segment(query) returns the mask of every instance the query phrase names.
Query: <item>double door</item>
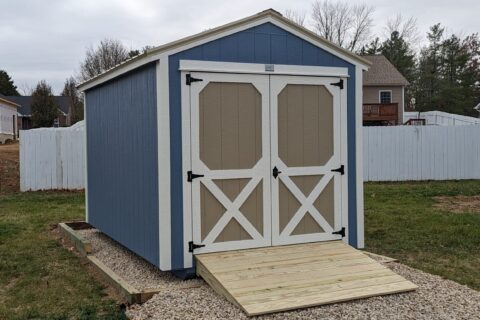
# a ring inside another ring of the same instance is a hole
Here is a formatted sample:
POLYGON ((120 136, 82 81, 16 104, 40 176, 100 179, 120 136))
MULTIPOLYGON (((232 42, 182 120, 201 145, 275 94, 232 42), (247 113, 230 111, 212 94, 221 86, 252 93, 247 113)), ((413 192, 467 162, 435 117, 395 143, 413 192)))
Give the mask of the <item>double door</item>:
POLYGON ((200 81, 191 82, 189 89, 191 149, 191 170, 189 174, 191 193, 190 205, 192 238, 196 253, 200 253, 329 240, 341 239, 342 217, 342 183, 345 178, 341 161, 341 139, 343 102, 338 78, 190 72, 189 77, 200 81))

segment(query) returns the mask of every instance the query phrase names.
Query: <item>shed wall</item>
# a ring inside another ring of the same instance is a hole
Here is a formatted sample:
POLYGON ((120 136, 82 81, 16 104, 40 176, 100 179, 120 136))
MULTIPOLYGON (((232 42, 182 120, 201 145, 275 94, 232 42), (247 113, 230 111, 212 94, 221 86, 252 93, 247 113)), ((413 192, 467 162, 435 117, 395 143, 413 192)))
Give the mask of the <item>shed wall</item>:
POLYGON ((87 157, 88 199, 88 217, 89 223, 134 252, 159 267, 159 227, 158 204, 157 119, 156 88, 156 64, 152 63, 86 92, 87 157))
POLYGON ((183 253, 183 197, 182 148, 178 147, 182 144, 181 111, 181 82, 179 68, 179 60, 194 60, 231 62, 321 66, 340 67, 347 67, 349 71, 349 78, 347 82, 348 112, 348 143, 349 149, 347 166, 348 170, 349 233, 350 245, 357 246, 356 161, 355 152, 356 148, 355 133, 355 66, 270 23, 266 23, 175 54, 169 57, 170 123, 171 155, 171 219, 172 269, 180 269, 184 268, 183 253))

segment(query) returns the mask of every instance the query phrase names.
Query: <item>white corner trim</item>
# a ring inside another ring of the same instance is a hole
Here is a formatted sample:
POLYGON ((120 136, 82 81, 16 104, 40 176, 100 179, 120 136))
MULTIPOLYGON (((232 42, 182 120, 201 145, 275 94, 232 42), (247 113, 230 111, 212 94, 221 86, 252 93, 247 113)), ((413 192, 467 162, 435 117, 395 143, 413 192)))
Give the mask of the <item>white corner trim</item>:
POLYGON ((191 60, 180 60, 179 70, 184 71, 207 72, 229 73, 250 74, 283 75, 306 76, 340 77, 345 78, 349 77, 348 72, 348 68, 340 67, 305 66, 299 65, 264 64, 252 63, 219 62, 191 60))
POLYGON ((363 79, 362 69, 358 65, 356 68, 356 79, 355 83, 356 101, 356 128, 355 132, 356 140, 356 170, 357 214, 357 248, 364 248, 365 245, 364 240, 364 206, 363 175, 363 101, 363 79))
POLYGON ((170 170, 170 125, 169 102, 168 61, 168 57, 163 57, 156 63, 156 83, 157 105, 157 143, 158 165, 158 185, 159 229, 159 251, 160 269, 163 271, 171 270, 171 223, 170 170))
POLYGON ((85 196, 85 220, 88 224, 89 220, 88 199, 88 160, 87 151, 88 153, 87 144, 87 134, 88 130, 87 121, 86 95, 84 95, 83 107, 84 109, 84 167, 85 165, 84 172, 84 190, 85 196))

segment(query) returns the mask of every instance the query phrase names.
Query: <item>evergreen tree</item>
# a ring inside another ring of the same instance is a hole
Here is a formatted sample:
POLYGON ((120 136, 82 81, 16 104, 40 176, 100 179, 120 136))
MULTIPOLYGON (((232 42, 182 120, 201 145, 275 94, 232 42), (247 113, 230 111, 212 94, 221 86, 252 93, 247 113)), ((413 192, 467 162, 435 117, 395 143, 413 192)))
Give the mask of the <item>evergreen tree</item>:
POLYGON ((360 54, 363 55, 376 55, 381 53, 381 45, 380 40, 377 36, 375 39, 370 42, 370 43, 362 47, 361 51, 360 49, 360 54))
POLYGON ((390 39, 388 39, 382 43, 380 51, 396 68, 410 83, 413 79, 415 67, 415 56, 413 52, 408 45, 400 35, 398 31, 394 31, 391 35, 390 39))
POLYGON ((2 70, 0 70, 0 94, 7 96, 18 96, 20 95, 18 91, 17 92, 17 87, 15 86, 13 81, 6 71, 2 70))
POLYGON ((427 35, 429 43, 427 47, 421 50, 417 72, 415 86, 415 95, 417 110, 420 111, 437 110, 439 105, 439 97, 441 77, 440 71, 441 61, 440 53, 442 40, 444 30, 439 23, 430 28, 430 31, 427 35))
POLYGON ((32 110, 32 122, 34 127, 49 127, 53 126, 55 118, 57 118, 58 114, 58 107, 56 103, 55 99, 53 95, 51 86, 46 83, 46 81, 42 80, 37 85, 32 95, 31 112, 32 110))
POLYGON ((70 97, 70 121, 72 125, 79 121, 83 120, 84 115, 83 112, 83 102, 79 93, 76 87, 76 83, 75 78, 71 77, 65 80, 64 88, 61 94, 63 96, 70 97))

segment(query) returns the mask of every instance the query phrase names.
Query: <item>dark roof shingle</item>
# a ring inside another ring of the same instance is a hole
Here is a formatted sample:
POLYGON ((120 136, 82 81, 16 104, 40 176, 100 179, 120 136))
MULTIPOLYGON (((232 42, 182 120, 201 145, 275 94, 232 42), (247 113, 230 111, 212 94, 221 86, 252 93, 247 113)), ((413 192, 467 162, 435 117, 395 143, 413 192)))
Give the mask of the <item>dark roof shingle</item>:
POLYGON ((368 86, 376 86, 381 85, 385 86, 390 85, 400 85, 404 86, 408 85, 408 81, 406 79, 395 67, 385 56, 381 55, 365 55, 364 58, 368 60, 372 63, 368 71, 365 71, 363 77, 363 85, 368 86))
MULTIPOLYGON (((6 99, 11 101, 19 105, 18 113, 22 115, 27 116, 31 115, 31 110, 32 96, 5 96, 6 99)), ((63 113, 68 114, 70 107, 70 98, 63 96, 54 96, 55 100, 59 108, 63 113)))

